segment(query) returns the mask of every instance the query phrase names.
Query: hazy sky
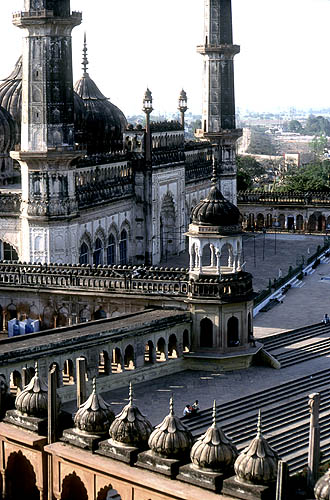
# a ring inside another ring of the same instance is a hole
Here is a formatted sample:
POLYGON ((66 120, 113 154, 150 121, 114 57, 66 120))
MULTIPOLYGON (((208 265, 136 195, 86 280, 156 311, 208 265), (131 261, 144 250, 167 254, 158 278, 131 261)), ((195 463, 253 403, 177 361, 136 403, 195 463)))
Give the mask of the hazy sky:
MULTIPOLYGON (((176 109, 179 92, 183 86, 188 95, 190 110, 195 113, 201 113, 202 56, 196 54, 196 45, 201 43, 203 38, 203 0, 93 0, 71 0, 72 9, 83 11, 83 24, 73 30, 74 81, 81 76, 81 52, 83 41, 83 31, 87 30, 89 57, 89 72, 103 93, 127 115, 140 112, 143 94, 147 86, 152 90, 156 112, 172 111, 176 109)), ((233 0, 234 43, 241 45, 241 53, 235 57, 236 103, 240 108, 254 110, 282 109, 290 106, 307 108, 330 107, 330 0, 233 0)), ((5 78, 10 72, 20 52, 22 32, 11 25, 11 12, 23 9, 24 0, 0 0, 0 79, 5 78)))

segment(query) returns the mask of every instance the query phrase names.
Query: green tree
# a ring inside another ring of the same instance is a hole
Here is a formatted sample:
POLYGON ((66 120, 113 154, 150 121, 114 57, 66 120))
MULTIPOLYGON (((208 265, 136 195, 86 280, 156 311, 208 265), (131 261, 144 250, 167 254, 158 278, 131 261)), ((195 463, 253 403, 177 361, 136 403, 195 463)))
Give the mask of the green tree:
POLYGON ((247 152, 251 154, 270 155, 276 155, 276 147, 273 138, 270 134, 266 134, 265 132, 261 130, 251 129, 251 138, 249 146, 247 152))
POLYGON ((321 135, 323 134, 329 136, 330 134, 330 121, 322 116, 318 116, 316 117, 312 115, 310 115, 307 120, 304 130, 305 134, 310 135, 321 135))
POLYGON ((295 166, 291 166, 284 177, 281 187, 281 191, 309 192, 314 191, 330 192, 330 161, 327 160, 322 162, 320 161, 300 167, 295 166))
POLYGON ((300 133, 303 131, 303 128, 301 124, 298 120, 291 120, 288 124, 288 128, 289 132, 300 133))
POLYGON ((253 188, 253 181, 251 176, 246 172, 238 169, 237 174, 237 191, 247 191, 253 188))
POLYGON ((257 180, 260 176, 264 174, 264 168, 256 159, 251 156, 245 156, 237 155, 236 159, 237 167, 237 188, 239 191, 252 189, 253 185, 253 182, 257 180))
POLYGON ((319 135, 315 135, 313 139, 310 144, 311 152, 312 152, 319 158, 321 158, 327 145, 327 137, 323 134, 319 135))

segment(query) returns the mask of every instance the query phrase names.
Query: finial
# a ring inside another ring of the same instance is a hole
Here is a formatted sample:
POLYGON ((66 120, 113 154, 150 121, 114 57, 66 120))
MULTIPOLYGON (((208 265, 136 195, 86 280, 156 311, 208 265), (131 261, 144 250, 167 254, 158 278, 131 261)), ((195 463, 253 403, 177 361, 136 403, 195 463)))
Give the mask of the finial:
POLYGON ((129 387, 129 404, 132 408, 133 404, 133 395, 132 382, 130 382, 129 387))
POLYGON ((87 49, 86 36, 86 32, 84 32, 84 39, 83 56, 82 64, 83 68, 83 75, 85 76, 87 75, 87 71, 89 62, 87 56, 87 49))
POLYGON ((212 176, 211 181, 214 186, 216 186, 217 182, 217 163, 216 158, 214 153, 213 152, 212 163, 212 167, 213 165, 212 172, 212 176))
POLYGON ((259 409, 258 416, 257 433, 257 437, 260 437, 261 435, 261 409, 259 409))
POLYGON ((174 414, 174 409, 173 396, 171 396, 170 401, 170 415, 173 416, 174 414))
POLYGON ((212 421, 213 419, 212 427, 215 428, 216 428, 216 401, 215 399, 213 404, 213 408, 212 421))
POLYGON ((93 393, 96 393, 96 377, 93 377, 92 384, 93 389, 93 393))
POLYGON ((39 375, 38 365, 38 361, 35 361, 35 376, 38 377, 39 375))

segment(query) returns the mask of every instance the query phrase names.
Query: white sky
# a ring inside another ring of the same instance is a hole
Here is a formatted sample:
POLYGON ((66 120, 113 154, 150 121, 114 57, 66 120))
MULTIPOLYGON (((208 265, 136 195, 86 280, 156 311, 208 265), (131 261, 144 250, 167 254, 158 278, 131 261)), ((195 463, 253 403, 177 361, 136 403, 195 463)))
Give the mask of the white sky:
MULTIPOLYGON (((81 52, 83 41, 83 31, 87 30, 89 65, 89 72, 103 93, 127 115, 140 113, 142 97, 147 86, 152 90, 155 112, 175 111, 179 92, 182 87, 187 91, 189 108, 194 113, 201 113, 202 56, 196 53, 196 46, 203 41, 203 0, 71 0, 72 9, 83 11, 83 24, 73 30, 74 81, 81 75, 81 52)), ((236 103, 241 109, 260 110, 275 110, 289 107, 304 108, 330 107, 330 63, 329 58, 330 36, 330 0, 232 0, 233 6, 234 43, 241 45, 241 53, 235 57, 236 103)), ((23 9, 24 0, 0 0, 0 79, 7 77, 20 53, 22 32, 11 25, 11 12, 23 9)))

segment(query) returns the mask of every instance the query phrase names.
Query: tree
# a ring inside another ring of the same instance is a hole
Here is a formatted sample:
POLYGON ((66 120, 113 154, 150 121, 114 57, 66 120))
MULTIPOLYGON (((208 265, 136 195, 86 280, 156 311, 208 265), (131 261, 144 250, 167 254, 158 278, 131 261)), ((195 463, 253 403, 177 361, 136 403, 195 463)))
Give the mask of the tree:
POLYGON ((327 146, 328 140, 327 142, 327 137, 323 134, 316 136, 318 135, 314 136, 314 137, 310 144, 311 151, 320 159, 323 155, 324 151, 327 146))
POLYGON ((251 154, 270 155, 276 155, 276 147, 274 143, 273 139, 271 135, 265 133, 264 131, 260 130, 251 129, 251 137, 249 146, 247 152, 251 154))
POLYGON ((265 171, 263 167, 256 159, 251 156, 244 156, 236 155, 237 173, 237 189, 240 191, 247 190, 252 188, 253 184, 265 171))
POLYGON ((330 192, 330 161, 327 160, 322 162, 321 161, 300 167, 295 166, 291 166, 284 177, 282 186, 281 187, 281 191, 309 192, 316 191, 330 192))
POLYGON ((316 117, 312 115, 310 115, 307 120, 304 131, 306 135, 324 135, 329 136, 330 134, 330 121, 322 116, 318 116, 316 117))
POLYGON ((300 133, 303 131, 303 128, 301 124, 298 120, 291 120, 288 124, 288 128, 289 132, 300 133))

